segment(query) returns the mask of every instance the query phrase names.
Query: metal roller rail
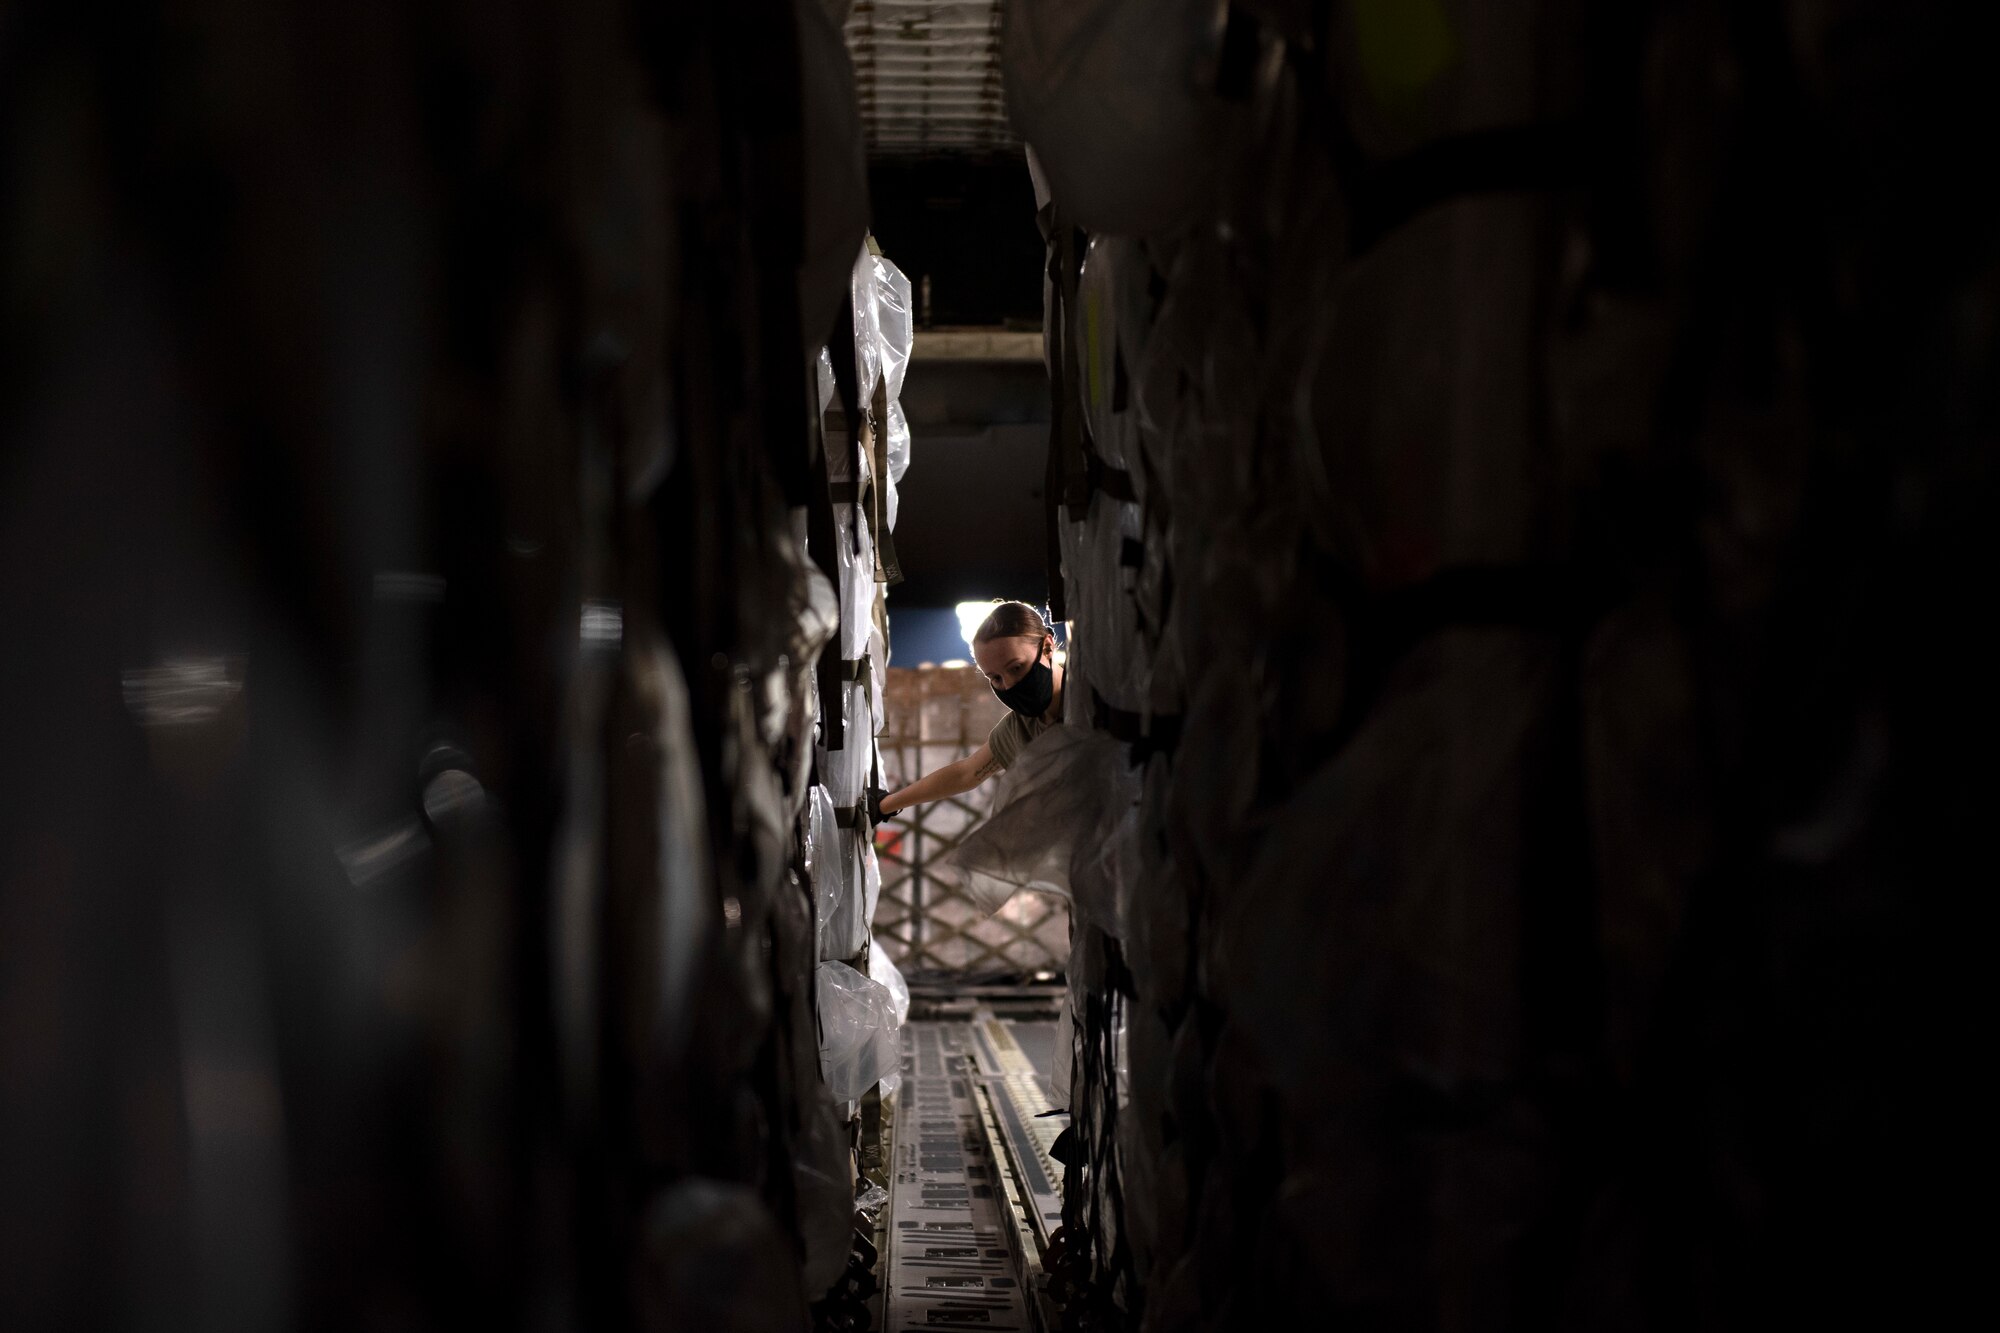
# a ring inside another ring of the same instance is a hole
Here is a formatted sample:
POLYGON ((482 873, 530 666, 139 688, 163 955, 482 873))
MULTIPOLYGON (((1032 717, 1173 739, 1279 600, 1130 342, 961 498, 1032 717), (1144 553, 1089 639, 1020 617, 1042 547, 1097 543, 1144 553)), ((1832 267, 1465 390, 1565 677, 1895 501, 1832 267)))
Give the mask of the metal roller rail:
POLYGON ((958 1327, 1045 1333, 1055 1325, 1042 1276, 1042 1257, 1061 1213, 1060 1175, 1046 1152, 1068 1117, 1053 1114, 1032 1064, 1006 1025, 982 1005, 970 1017, 912 1021, 904 1027, 902 1082, 890 1151, 890 1200, 886 1230, 883 1328, 893 1331, 958 1327))

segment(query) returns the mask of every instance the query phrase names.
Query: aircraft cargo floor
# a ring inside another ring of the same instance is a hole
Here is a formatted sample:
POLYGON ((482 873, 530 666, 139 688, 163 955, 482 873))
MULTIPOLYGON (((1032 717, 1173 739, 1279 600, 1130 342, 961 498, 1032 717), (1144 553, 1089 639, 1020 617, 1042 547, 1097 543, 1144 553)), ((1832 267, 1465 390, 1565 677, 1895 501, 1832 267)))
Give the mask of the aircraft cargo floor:
POLYGON ((1061 1223, 1060 1172, 1048 1150, 1069 1119, 1051 1108, 1048 1074, 1054 1024, 997 1017, 991 1008, 979 1004, 967 1015, 912 1020, 903 1028, 902 1081, 890 1120, 887 1176, 890 1194, 882 1250, 884 1306, 880 1327, 889 1330, 938 1329, 1045 1330, 1051 1322, 1041 1265, 1050 1237, 1061 1223))

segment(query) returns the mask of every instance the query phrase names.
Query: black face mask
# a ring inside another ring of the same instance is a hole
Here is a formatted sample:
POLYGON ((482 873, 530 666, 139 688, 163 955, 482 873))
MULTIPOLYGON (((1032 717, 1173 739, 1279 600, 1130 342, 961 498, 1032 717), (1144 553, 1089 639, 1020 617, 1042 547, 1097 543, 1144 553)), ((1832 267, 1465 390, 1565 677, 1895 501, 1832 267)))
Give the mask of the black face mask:
POLYGON ((1038 660, 1016 684, 1006 689, 995 689, 995 696, 1008 708, 1025 716, 1039 718, 1049 709, 1053 695, 1053 676, 1051 667, 1047 662, 1038 660))

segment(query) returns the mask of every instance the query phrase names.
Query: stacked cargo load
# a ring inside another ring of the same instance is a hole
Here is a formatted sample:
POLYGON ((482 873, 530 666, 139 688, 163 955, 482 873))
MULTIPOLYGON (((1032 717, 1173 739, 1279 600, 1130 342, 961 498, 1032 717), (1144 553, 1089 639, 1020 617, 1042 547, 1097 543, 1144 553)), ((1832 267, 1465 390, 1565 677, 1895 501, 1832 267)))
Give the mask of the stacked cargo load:
POLYGON ((885 589, 898 578, 893 542, 898 486, 909 463, 910 437, 899 401, 914 335, 908 280, 869 240, 853 263, 848 294, 851 336, 820 352, 817 383, 831 521, 820 526, 831 553, 804 548, 814 559, 837 570, 838 634, 824 651, 835 656, 834 669, 820 676, 832 685, 814 741, 814 773, 803 825, 816 914, 822 1070, 830 1093, 850 1107, 878 1085, 885 1096, 895 1090, 900 1062, 900 1031, 909 995, 890 957, 873 943, 872 928, 882 878, 869 810, 868 789, 880 786, 879 736, 885 724, 884 683, 889 657, 885 589))
MULTIPOLYGON (((0 1326, 796 1329, 858 1319, 852 1142, 820 1060, 822 1022, 852 993, 826 979, 798 823, 805 811, 859 909, 836 956, 865 955, 868 848, 826 805, 857 800, 880 690, 864 677, 844 702, 853 752, 815 754, 821 656, 882 658, 870 519, 844 528, 866 567, 830 579, 796 534, 813 501, 812 363, 846 302, 869 207, 852 67, 830 6, 775 0, 661 11, 604 2, 317 6, 280 2, 203 18, 141 2, 126 17, 178 53, 134 76, 124 36, 51 5, 14 6, 0 54, 0 252, 5 334, 0 606, 9 711, 0 828, 10 1058, 0 1084, 0 1326), (43 265, 50 226, 68 237, 61 265, 43 265)), ((890 986, 868 980, 859 1022, 901 1012, 890 986)), ((885 502, 908 452, 900 437, 878 477, 885 502)))
POLYGON ((1919 1192, 1886 1163, 1927 1136, 1886 1033, 1924 1030, 1915 966, 1842 922, 1919 930, 1938 899, 1914 890, 1956 835, 1888 794, 1894 747, 1913 786, 1940 754, 1942 697, 1861 642, 1877 630, 1952 662, 1963 618, 1909 552, 1969 548, 1973 508, 1879 505, 1866 478, 1903 477, 1912 497, 1993 437, 1993 408, 1928 377, 1994 363, 1993 226, 1959 221, 1967 190, 1933 135, 1972 116, 1974 26, 1940 5, 1803 10, 1644 5, 1614 20, 1569 5, 1024 1, 1008 9, 1007 102, 1042 191, 1052 385, 1050 602, 1071 621, 1067 731, 1028 747, 1017 769, 1107 740, 1124 750, 1138 805, 1095 862, 1028 847, 1032 826, 1067 828, 1084 793, 1050 796, 987 861, 997 896, 1037 876, 1073 895, 1073 1157, 1059 1270, 1090 1326, 1185 1330, 1288 1326, 1309 1304, 1369 1328, 1730 1327, 1749 1309, 1850 1318, 1826 1257, 1847 1255, 1871 1310, 1894 1319, 1921 1249, 1898 1230, 1919 1192), (1816 1183, 1816 1154, 1875 1161, 1851 1196, 1816 1183), (1885 966, 1900 979, 1860 1000, 1834 978, 1885 966), (1758 1052, 1819 1051, 1777 1080, 1758 1052))

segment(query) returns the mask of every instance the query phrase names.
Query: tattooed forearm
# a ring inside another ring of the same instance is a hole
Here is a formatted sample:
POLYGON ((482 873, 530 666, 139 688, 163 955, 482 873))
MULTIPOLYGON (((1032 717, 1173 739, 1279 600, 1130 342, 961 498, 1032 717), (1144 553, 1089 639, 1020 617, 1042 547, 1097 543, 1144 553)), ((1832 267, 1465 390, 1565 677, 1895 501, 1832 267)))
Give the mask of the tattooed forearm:
POLYGON ((975 771, 975 780, 982 781, 1001 771, 1003 766, 997 758, 990 759, 975 771))

